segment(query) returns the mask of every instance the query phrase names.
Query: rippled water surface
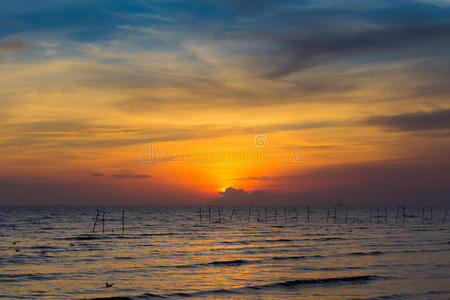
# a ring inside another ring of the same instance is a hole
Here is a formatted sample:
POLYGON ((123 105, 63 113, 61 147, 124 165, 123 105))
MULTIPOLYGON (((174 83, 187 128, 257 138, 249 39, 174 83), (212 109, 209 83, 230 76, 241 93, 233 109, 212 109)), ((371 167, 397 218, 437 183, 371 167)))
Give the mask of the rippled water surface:
POLYGON ((85 299, 120 296, 133 299, 190 297, 212 299, 301 299, 315 298, 350 299, 450 299, 450 226, 448 220, 443 222, 444 209, 434 209, 432 223, 428 209, 422 224, 422 208, 407 208, 405 217, 395 208, 389 208, 387 222, 382 209, 372 208, 372 224, 369 218, 369 208, 349 208, 346 221, 344 207, 338 208, 335 221, 334 208, 312 207, 308 224, 305 207, 291 208, 238 208, 232 213, 232 207, 221 208, 219 223, 218 209, 213 207, 210 221, 207 207, 203 207, 201 222, 198 207, 99 207, 105 214, 104 232, 101 212, 94 233, 92 229, 97 213, 93 207, 0 207, 0 298, 85 299), (122 235, 122 211, 125 212, 125 231, 122 235), (113 283, 112 287, 106 288, 104 282, 113 283))

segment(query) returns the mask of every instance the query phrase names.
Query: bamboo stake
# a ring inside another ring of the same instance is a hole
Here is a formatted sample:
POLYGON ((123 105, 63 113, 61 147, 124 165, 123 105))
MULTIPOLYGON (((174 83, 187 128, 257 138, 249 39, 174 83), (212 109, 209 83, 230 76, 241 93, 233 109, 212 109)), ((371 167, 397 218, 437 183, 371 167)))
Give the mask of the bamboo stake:
POLYGON ((124 230, 125 216, 125 212, 126 211, 122 210, 122 234, 124 234, 124 230))
POLYGON ((101 211, 97 210, 97 214, 94 225, 92 231, 93 232, 95 232, 95 230, 99 216, 100 212, 101 211))
POLYGON ((235 211, 235 207, 233 205, 232 213, 231 213, 229 222, 231 223, 233 215, 235 211))
POLYGON ((103 211, 102 222, 102 233, 104 233, 105 229, 105 211, 103 211))
POLYGON ((308 205, 307 207, 307 223, 309 223, 310 217, 310 210, 308 205))

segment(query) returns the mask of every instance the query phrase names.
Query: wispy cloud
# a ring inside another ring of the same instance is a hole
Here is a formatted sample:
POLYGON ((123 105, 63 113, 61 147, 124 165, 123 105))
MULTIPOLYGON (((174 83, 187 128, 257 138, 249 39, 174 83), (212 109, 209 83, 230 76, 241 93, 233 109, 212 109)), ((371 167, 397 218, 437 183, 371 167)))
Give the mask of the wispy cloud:
POLYGON ((106 175, 102 173, 92 172, 91 171, 91 176, 96 177, 101 177, 106 176, 106 175))
POLYGON ((450 129, 450 109, 443 109, 445 110, 440 110, 428 112, 418 111, 420 112, 402 114, 389 116, 374 116, 369 118, 364 122, 367 124, 380 126, 391 131, 411 131, 434 130, 450 129))
POLYGON ((115 179, 121 180, 126 179, 147 179, 152 177, 150 175, 142 174, 112 174, 111 177, 115 179))

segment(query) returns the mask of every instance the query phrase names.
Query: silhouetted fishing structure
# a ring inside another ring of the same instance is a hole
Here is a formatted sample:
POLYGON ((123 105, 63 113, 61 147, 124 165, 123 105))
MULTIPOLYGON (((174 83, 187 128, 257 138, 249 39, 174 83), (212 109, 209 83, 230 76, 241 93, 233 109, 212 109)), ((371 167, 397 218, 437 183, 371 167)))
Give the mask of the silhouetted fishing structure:
MULTIPOLYGON (((269 208, 265 207, 261 208, 245 208, 244 213, 239 207, 233 206, 227 209, 226 207, 222 210, 222 206, 213 207, 209 204, 208 209, 208 221, 212 222, 214 218, 213 213, 215 210, 217 213, 217 218, 215 223, 225 222, 230 223, 238 221, 245 221, 250 222, 255 221, 258 223, 262 222, 267 223, 273 222, 275 223, 280 222, 284 219, 284 224, 300 223, 300 220, 297 207, 289 208, 286 207, 282 208, 284 218, 278 218, 278 208, 274 207, 272 215, 269 215, 269 208), (261 219, 261 211, 264 210, 263 218, 261 219), (224 219, 224 216, 228 216, 228 211, 230 216, 224 219)), ((339 218, 339 207, 335 205, 330 208, 319 208, 319 212, 315 215, 320 216, 320 210, 326 210, 326 223, 329 224, 331 219, 336 224, 343 223, 347 224, 352 223, 362 223, 363 220, 351 216, 351 211, 349 206, 345 206, 345 217, 339 218)), ((433 224, 434 213, 433 206, 421 207, 421 213, 409 217, 420 219, 422 224, 433 224)), ((106 211, 96 210, 96 215, 92 229, 92 233, 96 232, 97 227, 101 216, 102 230, 103 235, 106 231, 106 211)), ((389 212, 388 208, 376 208, 376 224, 384 223, 389 225, 389 212)), ((397 225, 401 217, 403 220, 402 224, 406 224, 406 206, 397 206, 395 209, 395 217, 393 220, 397 225)), ((309 205, 305 207, 304 223, 308 225, 311 221, 311 211, 309 205)), ((438 215, 439 223, 445 224, 447 219, 448 209, 442 209, 442 213, 438 215)), ((117 219, 121 221, 121 233, 125 235, 125 210, 121 210, 121 218, 117 219)), ((198 213, 199 221, 202 222, 205 220, 203 213, 203 208, 199 206, 198 213)), ((370 208, 368 223, 372 225, 374 216, 374 209, 370 208)), ((319 221, 320 217, 315 220, 319 221)))

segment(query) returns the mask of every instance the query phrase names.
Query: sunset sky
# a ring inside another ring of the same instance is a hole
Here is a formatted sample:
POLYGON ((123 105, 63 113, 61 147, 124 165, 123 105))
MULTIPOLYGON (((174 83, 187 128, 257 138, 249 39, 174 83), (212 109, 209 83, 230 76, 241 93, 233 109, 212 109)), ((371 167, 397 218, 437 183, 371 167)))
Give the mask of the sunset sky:
POLYGON ((0 2, 0 204, 267 204, 335 204, 338 200, 350 204, 424 204, 449 205, 450 195, 450 0, 396 1, 373 0, 363 1, 317 1, 109 0, 17 0, 0 2))

